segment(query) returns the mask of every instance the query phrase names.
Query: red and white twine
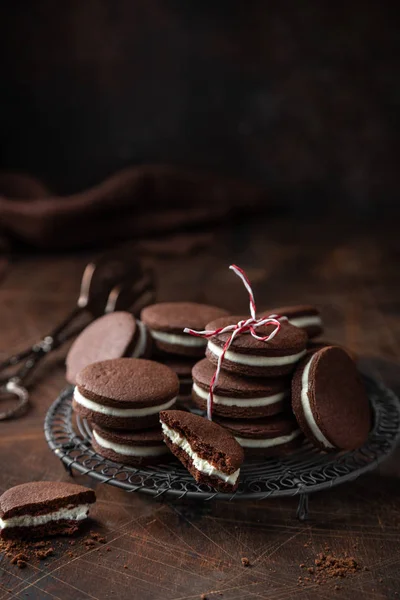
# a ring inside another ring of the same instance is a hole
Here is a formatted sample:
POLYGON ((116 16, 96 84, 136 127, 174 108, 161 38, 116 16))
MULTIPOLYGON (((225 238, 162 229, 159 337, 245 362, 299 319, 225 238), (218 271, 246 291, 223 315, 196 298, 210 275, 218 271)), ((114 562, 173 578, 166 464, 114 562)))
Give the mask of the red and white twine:
POLYGON ((235 265, 230 265, 229 269, 233 270, 236 275, 240 277, 249 294, 250 304, 250 317, 237 323, 213 330, 196 331, 188 328, 184 328, 184 332, 197 337, 202 337, 208 339, 224 333, 232 332, 223 346, 222 352, 218 359, 216 370, 211 380, 207 402, 207 418, 212 421, 212 414, 214 391, 218 383, 222 364, 226 354, 236 336, 246 333, 249 333, 256 339, 263 342, 268 342, 278 333, 281 327, 281 321, 288 318, 277 315, 271 315, 257 319, 256 314, 256 306, 252 289, 249 281, 244 271, 239 267, 235 265), (274 329, 269 335, 263 336, 258 336, 255 329, 269 325, 275 325, 274 329))

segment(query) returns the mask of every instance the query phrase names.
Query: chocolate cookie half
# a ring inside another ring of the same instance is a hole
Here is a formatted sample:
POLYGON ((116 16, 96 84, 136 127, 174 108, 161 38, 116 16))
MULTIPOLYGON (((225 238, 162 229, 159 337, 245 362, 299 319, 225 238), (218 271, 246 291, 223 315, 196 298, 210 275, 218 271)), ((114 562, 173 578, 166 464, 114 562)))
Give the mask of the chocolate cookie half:
POLYGON ((77 375, 77 385, 74 391, 73 404, 74 410, 81 416, 98 425, 115 429, 145 429, 158 425, 158 411, 173 407, 180 387, 176 374, 166 366, 151 360, 128 358, 120 358, 90 364, 77 375))
POLYGON ((292 381, 292 407, 299 424, 305 435, 317 446, 325 450, 350 450, 358 448, 366 441, 371 425, 371 412, 366 392, 355 365, 346 351, 338 347, 331 346, 307 355, 297 368, 292 381))
POLYGON ((183 333, 185 327, 197 330, 204 330, 207 322, 228 314, 226 310, 207 305, 188 302, 156 303, 143 309, 141 313, 141 319, 148 328, 155 344, 158 349, 170 353, 196 357, 203 356, 207 342, 202 338, 183 333))
POLYGON ((172 410, 160 412, 160 419, 165 442, 172 452, 182 463, 199 483, 207 484, 221 492, 232 492, 237 488, 241 465, 244 458, 243 450, 230 433, 217 424, 199 416, 187 412, 172 410))
POLYGON ((76 384, 76 379, 79 372, 88 365, 100 361, 128 356, 136 358, 148 354, 151 346, 151 339, 143 323, 139 321, 130 313, 121 311, 104 315, 94 321, 83 330, 73 343, 68 353, 66 361, 66 377, 69 383, 76 384))
POLYGON ((115 462, 135 466, 143 466, 160 462, 170 455, 168 448, 163 441, 163 437, 160 425, 150 429, 135 431, 117 431, 108 429, 95 425, 93 429, 92 445, 96 452, 102 456, 115 462))
POLYGON ((297 305, 293 306, 288 306, 276 308, 269 310, 267 314, 276 314, 282 316, 286 316, 291 324, 306 331, 309 338, 312 338, 319 335, 323 332, 323 325, 321 315, 318 309, 311 305, 297 305))
POLYGON ((96 499, 94 491, 85 487, 69 483, 40 481, 22 484, 7 490, 0 498, 0 530, 2 539, 27 538, 32 538, 50 535, 65 534, 69 535, 75 533, 83 520, 87 518, 90 505, 94 503, 96 499))
MULTIPOLYGON (((247 378, 225 371, 221 371, 217 385, 214 390, 213 403, 213 415, 234 419, 254 419, 274 415, 282 411, 286 405, 290 403, 290 380, 286 378, 247 378)), ((215 371, 215 365, 206 359, 202 359, 193 368, 193 382, 192 397, 194 404, 204 411, 207 409, 207 401, 210 383, 215 371)))
MULTIPOLYGON (((239 375, 253 377, 273 377, 286 375, 293 371, 297 362, 304 356, 306 349, 307 335, 303 330, 291 325, 287 321, 282 321, 280 330, 271 340, 264 342, 256 339, 249 333, 238 335, 233 341, 223 360, 222 369, 239 375)), ((219 356, 223 353, 223 348, 230 334, 223 333, 208 340, 206 356, 216 366, 219 356)), ((215 330, 238 322, 246 317, 229 316, 218 319, 207 324, 206 329, 215 330)), ((268 325, 257 328, 257 336, 268 336, 276 326, 268 325)))
POLYGON ((304 438, 302 432, 294 418, 283 415, 277 415, 268 419, 246 420, 236 420, 216 418, 215 421, 232 433, 237 441, 243 448, 246 456, 268 457, 287 454, 299 446, 304 438))

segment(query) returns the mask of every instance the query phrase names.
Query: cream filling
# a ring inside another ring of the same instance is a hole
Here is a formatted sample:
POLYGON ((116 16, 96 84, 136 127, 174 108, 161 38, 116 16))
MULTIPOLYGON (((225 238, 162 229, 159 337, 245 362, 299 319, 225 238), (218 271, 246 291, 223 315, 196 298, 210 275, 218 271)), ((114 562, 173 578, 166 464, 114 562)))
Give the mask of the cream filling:
MULTIPOLYGON (((281 401, 285 398, 286 394, 283 392, 269 396, 256 398, 239 398, 227 397, 214 394, 213 397, 213 403, 228 406, 232 406, 245 407, 249 408, 254 407, 267 406, 281 401)), ((206 401, 208 398, 209 392, 203 389, 195 383, 193 383, 193 391, 200 397, 206 401)))
POLYGON ((311 408, 310 401, 308 393, 309 383, 309 373, 312 361, 314 357, 312 357, 306 366, 303 372, 302 377, 301 383, 302 387, 301 392, 301 402, 304 416, 309 427, 316 439, 322 443, 325 447, 330 448, 335 448, 327 439, 319 428, 316 422, 311 408))
POLYGON ((211 477, 216 477, 231 485, 235 484, 238 478, 241 469, 236 470, 234 473, 229 475, 221 471, 205 459, 202 459, 191 447, 188 441, 176 431, 168 427, 165 423, 161 422, 163 433, 170 439, 172 443, 183 449, 191 459, 195 468, 202 473, 211 477))
POLYGON ((207 343, 205 339, 197 337, 192 336, 189 334, 182 335, 163 332, 152 329, 150 329, 151 336, 156 340, 167 343, 173 345, 180 345, 190 347, 201 347, 206 346, 207 343))
POLYGON ((137 358, 143 355, 145 351, 146 347, 147 339, 147 331, 145 325, 139 320, 136 321, 139 329, 139 336, 134 350, 131 356, 133 358, 137 358))
POLYGON ((119 454, 127 456, 147 457, 158 456, 166 453, 168 450, 164 443, 157 446, 127 446, 129 445, 115 443, 105 439, 101 436, 94 430, 93 432, 93 436, 98 444, 105 449, 109 449, 119 454))
POLYGON ((267 448, 276 446, 287 443, 291 441, 300 435, 301 431, 298 429, 287 435, 268 439, 251 439, 239 437, 234 437, 242 447, 253 448, 267 448))
POLYGON ((74 394, 74 400, 79 404, 92 411, 111 416, 120 417, 143 417, 152 415, 169 408, 175 403, 176 397, 161 405, 144 407, 142 408, 130 408, 124 409, 102 405, 95 402, 87 398, 81 394, 77 387, 75 387, 74 394))
MULTIPOLYGON (((299 353, 286 356, 272 356, 270 357, 250 355, 237 353, 230 350, 226 350, 225 357, 228 361, 235 363, 252 366, 272 366, 282 366, 296 363, 306 353, 306 349, 299 353)), ((223 348, 218 346, 210 340, 208 343, 208 348, 210 352, 218 357, 222 354, 223 348)))
POLYGON ((53 521, 68 520, 81 521, 87 517, 89 510, 89 504, 81 504, 83 505, 78 505, 72 508, 62 508, 57 511, 35 516, 33 515, 25 515, 12 517, 4 520, 0 518, 0 529, 3 529, 11 527, 32 527, 46 524, 53 521))
POLYGON ((320 316, 316 315, 311 315, 309 316, 305 316, 289 319, 289 323, 299 328, 304 328, 312 326, 322 326, 322 320, 320 316))

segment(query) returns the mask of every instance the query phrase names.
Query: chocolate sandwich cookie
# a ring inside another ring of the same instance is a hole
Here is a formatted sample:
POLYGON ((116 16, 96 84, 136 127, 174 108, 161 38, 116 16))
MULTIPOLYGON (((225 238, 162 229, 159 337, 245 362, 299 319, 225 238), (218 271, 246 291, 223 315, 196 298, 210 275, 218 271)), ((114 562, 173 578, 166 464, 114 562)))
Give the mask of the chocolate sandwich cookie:
POLYGON ((72 483, 39 481, 22 484, 7 490, 0 498, 0 530, 2 539, 33 538, 51 535, 65 534, 70 535, 76 532, 82 522, 87 518, 90 505, 94 503, 96 498, 93 490, 72 483))
POLYGON ((158 425, 158 411, 173 407, 180 387, 176 374, 166 366, 150 360, 129 358, 120 358, 90 364, 78 374, 73 401, 74 410, 81 416, 98 425, 116 429, 145 429, 158 425))
POLYGON ((275 456, 287 454, 299 446, 304 438, 302 432, 294 418, 283 415, 278 415, 266 419, 248 420, 233 420, 229 419, 215 418, 215 421, 229 431, 243 448, 246 456, 275 456))
MULTIPOLYGON (((213 401, 213 415, 233 419, 254 419, 273 415, 281 412, 290 401, 290 380, 286 378, 247 378, 225 371, 221 371, 218 380, 218 385, 214 388, 213 401)), ((210 383, 215 371, 215 366, 208 359, 203 359, 195 365, 192 372, 193 378, 192 398, 195 405, 206 412, 210 383)))
POLYGON ((192 336, 183 332, 185 327, 197 330, 204 330, 207 322, 228 314, 226 310, 207 305, 188 302, 156 303, 143 309, 141 313, 141 319, 148 328, 156 346, 160 350, 169 353, 196 357, 203 356, 207 342, 204 338, 192 336))
POLYGON ((290 306, 275 308, 270 310, 265 314, 276 314, 282 316, 286 316, 291 324, 306 331, 309 338, 312 338, 319 335, 323 332, 323 325, 321 316, 319 310, 315 307, 311 305, 296 305, 294 306, 290 306))
POLYGON ((317 446, 325 450, 352 450, 360 447, 366 441, 371 425, 371 413, 367 395, 354 363, 346 352, 338 347, 330 346, 308 355, 299 365, 294 375, 292 383, 292 407, 298 422, 305 435, 317 446))
POLYGON ((143 466, 158 463, 163 461, 171 455, 167 447, 163 441, 163 436, 159 422, 157 427, 149 429, 137 431, 116 431, 94 425, 93 430, 92 445, 95 451, 102 456, 115 462, 135 466, 143 466))
MULTIPOLYGON (((270 340, 264 342, 256 339, 248 332, 236 336, 226 353, 222 365, 222 369, 242 376, 257 377, 275 377, 289 374, 294 369, 296 364, 304 355, 306 350, 307 334, 302 330, 290 324, 286 321, 282 321, 280 331, 270 340)), ((228 338, 231 334, 227 332, 215 336, 209 339, 205 356, 216 366, 228 338)), ((215 330, 237 323, 246 317, 229 316, 217 319, 207 324, 206 330, 215 330)), ((257 328, 257 336, 268 336, 275 329, 275 325, 267 325, 257 328)))
POLYGON ((198 483, 206 484, 221 492, 233 492, 238 486, 240 468, 244 458, 243 449, 229 432, 217 424, 202 417, 187 412, 172 410, 160 412, 160 419, 165 442, 172 452, 188 470, 198 483))
POLYGON ((119 358, 127 356, 137 358, 148 354, 151 346, 151 339, 146 330, 145 326, 130 313, 121 311, 107 314, 97 319, 87 326, 76 339, 69 350, 66 361, 66 377, 69 383, 76 384, 76 378, 79 372, 88 365, 103 360, 119 358))

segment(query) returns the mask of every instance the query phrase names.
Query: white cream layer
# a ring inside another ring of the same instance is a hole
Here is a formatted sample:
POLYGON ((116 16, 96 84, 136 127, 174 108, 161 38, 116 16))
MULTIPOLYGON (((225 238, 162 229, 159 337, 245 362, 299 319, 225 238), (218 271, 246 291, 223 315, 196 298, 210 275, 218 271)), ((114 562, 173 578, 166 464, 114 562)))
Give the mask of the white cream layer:
POLYGON ((11 527, 32 527, 46 524, 53 521, 66 520, 70 520, 81 521, 87 517, 89 510, 89 504, 83 504, 70 508, 62 508, 57 511, 35 516, 31 515, 25 515, 12 517, 4 520, 0 519, 0 529, 3 529, 11 527))
POLYGON ((165 423, 161 423, 164 434, 170 439, 172 443, 183 449, 191 459, 195 468, 202 473, 208 476, 216 477, 232 485, 236 483, 240 472, 240 468, 233 473, 229 475, 221 471, 205 459, 202 459, 191 447, 188 441, 176 431, 167 426, 165 423))
MULTIPOLYGON (((285 398, 286 394, 283 392, 274 395, 256 398, 239 398, 227 397, 214 394, 213 397, 213 403, 228 406, 247 407, 249 408, 254 407, 267 406, 281 401, 285 398)), ((209 392, 205 390, 195 383, 193 383, 193 391, 200 397, 207 401, 209 392)))
POLYGON ((298 429, 286 435, 268 439, 251 439, 239 437, 234 437, 242 447, 255 448, 267 448, 276 446, 287 443, 291 441, 300 435, 301 431, 298 429))
POLYGON ((301 402, 304 416, 310 429, 317 440, 321 442, 325 447, 330 448, 335 448, 327 439, 319 428, 316 422, 311 408, 310 401, 308 393, 309 383, 309 374, 311 365, 314 358, 313 356, 306 366, 303 372, 302 377, 301 386, 302 384, 301 395, 301 402))
POLYGON ((143 355, 145 351, 147 343, 147 331, 145 325, 139 320, 136 321, 139 330, 139 334, 137 342, 134 350, 131 356, 133 358, 137 358, 143 355))
POLYGON ((187 334, 183 335, 175 334, 168 333, 151 329, 150 330, 151 335, 154 339, 173 345, 180 345, 190 347, 204 347, 207 343, 205 339, 197 337, 187 334))
POLYGON ((92 411, 111 416, 120 417, 143 417, 152 415, 169 408, 175 403, 176 397, 169 401, 161 405, 144 407, 142 408, 129 408, 125 409, 107 406, 99 404, 87 398, 81 394, 77 387, 75 387, 74 394, 74 400, 79 404, 92 411))
MULTIPOLYGON (((258 367, 268 367, 289 365, 296 363, 305 354, 306 349, 299 353, 286 356, 275 356, 267 357, 236 353, 228 349, 225 354, 226 361, 227 360, 234 363, 258 367)), ((211 353, 218 357, 222 354, 223 348, 218 346, 210 340, 208 343, 208 348, 211 353)))
POLYGON ((102 447, 106 449, 109 449, 119 454, 127 456, 147 457, 163 455, 169 451, 163 442, 156 446, 137 446, 114 443, 107 440, 101 436, 94 430, 93 435, 97 443, 102 447))
POLYGON ((322 320, 320 316, 316 315, 311 315, 307 316, 298 317, 290 319, 289 318, 289 323, 299 328, 304 328, 312 326, 322 326, 322 320))

